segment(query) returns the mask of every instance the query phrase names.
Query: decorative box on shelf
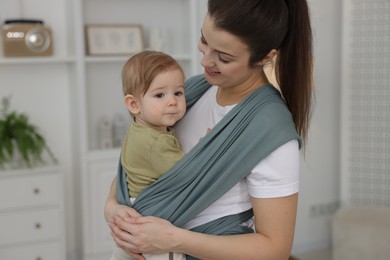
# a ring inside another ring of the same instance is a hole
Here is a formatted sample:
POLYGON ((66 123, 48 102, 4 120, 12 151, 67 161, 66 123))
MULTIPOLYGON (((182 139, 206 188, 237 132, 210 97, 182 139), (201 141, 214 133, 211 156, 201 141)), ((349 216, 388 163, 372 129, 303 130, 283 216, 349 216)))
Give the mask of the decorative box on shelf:
POLYGON ((64 221, 62 175, 61 167, 44 167, 15 170, 0 170, 0 259, 15 259, 65 260, 65 244, 64 221))

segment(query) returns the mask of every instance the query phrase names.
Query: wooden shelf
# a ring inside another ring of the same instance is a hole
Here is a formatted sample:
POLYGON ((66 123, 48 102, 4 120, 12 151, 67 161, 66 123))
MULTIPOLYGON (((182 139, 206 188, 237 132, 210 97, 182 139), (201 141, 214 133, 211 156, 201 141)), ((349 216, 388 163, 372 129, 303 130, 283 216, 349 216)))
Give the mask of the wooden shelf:
POLYGON ((77 60, 73 57, 17 57, 13 58, 4 58, 0 59, 0 65, 30 65, 49 64, 60 64, 73 63, 77 60))

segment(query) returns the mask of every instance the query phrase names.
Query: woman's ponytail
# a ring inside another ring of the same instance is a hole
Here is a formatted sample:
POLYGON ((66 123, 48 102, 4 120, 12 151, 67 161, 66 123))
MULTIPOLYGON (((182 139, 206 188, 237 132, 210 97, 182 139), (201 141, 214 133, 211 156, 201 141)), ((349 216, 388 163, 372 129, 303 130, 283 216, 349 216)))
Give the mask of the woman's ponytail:
POLYGON ((276 77, 285 101, 291 112, 298 132, 305 142, 308 133, 308 129, 311 113, 311 109, 313 86, 313 80, 312 76, 313 68, 312 39, 312 34, 309 10, 306 0, 284 0, 289 10, 289 18, 287 34, 279 50, 276 63, 276 77))

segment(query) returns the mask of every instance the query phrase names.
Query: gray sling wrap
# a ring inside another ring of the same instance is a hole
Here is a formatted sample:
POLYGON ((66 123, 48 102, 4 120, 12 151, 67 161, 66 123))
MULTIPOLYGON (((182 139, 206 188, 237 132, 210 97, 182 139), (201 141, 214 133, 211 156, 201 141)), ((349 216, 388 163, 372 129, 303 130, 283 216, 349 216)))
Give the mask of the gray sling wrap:
MULTIPOLYGON (((200 213, 229 190, 242 179, 246 177, 259 162, 277 148, 288 141, 296 139, 300 142, 290 113, 277 90, 272 85, 266 85, 255 90, 237 105, 194 147, 173 167, 156 182, 140 193, 133 205, 130 204, 126 181, 126 175, 119 163, 116 192, 118 202, 132 207, 144 216, 151 215, 166 219, 175 225, 181 227, 200 213)), ((246 228, 239 225, 253 216, 253 212, 250 210, 243 213, 223 218, 197 227, 191 230, 204 233, 221 235, 253 232, 252 229, 246 228)), ((187 107, 190 108, 210 86, 202 75, 191 77, 186 83, 186 91, 187 107)))

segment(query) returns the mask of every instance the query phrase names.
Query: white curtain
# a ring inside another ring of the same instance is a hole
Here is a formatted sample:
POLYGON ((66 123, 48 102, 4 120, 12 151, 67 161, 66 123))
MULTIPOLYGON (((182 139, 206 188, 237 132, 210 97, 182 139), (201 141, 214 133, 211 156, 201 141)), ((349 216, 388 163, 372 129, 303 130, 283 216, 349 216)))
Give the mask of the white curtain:
POLYGON ((344 0, 343 7, 342 84, 341 109, 342 113, 341 118, 341 198, 342 204, 365 205, 373 205, 390 207, 390 0, 344 0))

